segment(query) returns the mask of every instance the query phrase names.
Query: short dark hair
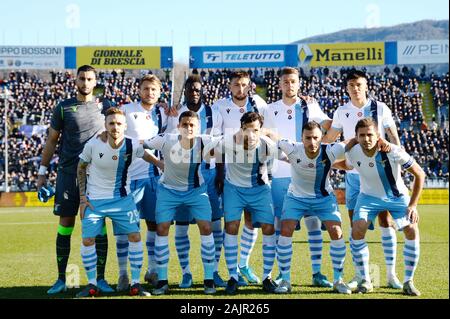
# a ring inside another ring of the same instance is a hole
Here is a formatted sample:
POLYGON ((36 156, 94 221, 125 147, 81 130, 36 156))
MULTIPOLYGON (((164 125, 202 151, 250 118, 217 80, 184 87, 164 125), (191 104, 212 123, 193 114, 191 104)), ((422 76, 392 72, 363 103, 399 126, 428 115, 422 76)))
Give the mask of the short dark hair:
POLYGON ((192 74, 190 75, 189 75, 185 82, 184 87, 185 88, 186 88, 191 85, 195 83, 198 83, 202 84, 202 82, 201 77, 197 74, 192 74))
POLYGON ((181 122, 182 119, 187 117, 188 118, 197 118, 198 121, 199 119, 199 117, 197 113, 193 111, 189 110, 187 111, 185 111, 180 114, 179 118, 179 122, 181 122))
POLYGON ((347 83, 351 80, 360 79, 358 78, 363 78, 367 80, 368 80, 366 73, 360 70, 353 69, 349 71, 346 78, 346 83, 347 83))
POLYGON ((290 67, 287 67, 283 68, 280 74, 280 78, 281 77, 284 75, 289 75, 293 74, 299 76, 299 71, 295 68, 290 67))
POLYGON ((84 65, 80 66, 77 70, 77 75, 81 72, 87 72, 92 71, 96 76, 96 69, 93 67, 89 65, 84 65))
POLYGON ((246 78, 250 79, 250 76, 248 72, 241 70, 237 71, 233 71, 230 75, 229 77, 231 82, 234 78, 240 79, 241 78, 246 78))
POLYGON ((243 114, 240 120, 241 126, 242 129, 244 125, 247 124, 251 123, 255 121, 259 121, 260 123, 260 127, 262 127, 264 122, 264 117, 260 114, 256 112, 247 112, 243 114))
POLYGON ((302 129, 302 133, 306 130, 311 131, 316 128, 319 128, 317 129, 321 130, 321 125, 318 123, 314 121, 311 121, 303 125, 302 129))
POLYGON ((355 134, 357 135, 360 128, 370 127, 372 126, 374 127, 376 131, 378 131, 378 127, 377 123, 373 118, 367 117, 368 118, 364 118, 358 121, 355 127, 355 134))

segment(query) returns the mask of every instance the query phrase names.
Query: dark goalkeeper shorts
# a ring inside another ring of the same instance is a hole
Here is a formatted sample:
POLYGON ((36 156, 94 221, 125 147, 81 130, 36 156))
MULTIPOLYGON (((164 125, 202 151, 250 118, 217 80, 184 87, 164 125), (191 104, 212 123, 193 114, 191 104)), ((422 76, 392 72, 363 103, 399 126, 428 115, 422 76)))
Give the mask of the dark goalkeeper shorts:
POLYGON ((65 217, 70 217, 78 215, 79 203, 79 192, 76 174, 71 174, 58 170, 56 182, 55 198, 54 205, 54 209, 53 213, 58 216, 65 217))

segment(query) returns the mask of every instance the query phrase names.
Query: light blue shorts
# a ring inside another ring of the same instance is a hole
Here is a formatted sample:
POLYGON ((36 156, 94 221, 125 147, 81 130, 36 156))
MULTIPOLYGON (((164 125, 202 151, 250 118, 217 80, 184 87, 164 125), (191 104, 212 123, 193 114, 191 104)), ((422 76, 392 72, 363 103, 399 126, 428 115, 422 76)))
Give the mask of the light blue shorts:
POLYGON ((131 194, 125 197, 120 198, 93 200, 88 200, 95 209, 86 208, 84 217, 82 220, 82 238, 94 238, 101 233, 102 229, 105 224, 105 218, 108 217, 112 220, 114 235, 123 235, 138 232, 140 231, 139 226, 140 219, 133 196, 131 194))
POLYGON ((177 209, 183 207, 186 211, 187 216, 191 216, 197 220, 207 221, 211 221, 211 217, 212 213, 207 191, 207 187, 205 183, 199 187, 186 191, 178 191, 167 188, 162 184, 160 183, 157 190, 156 213, 156 223, 158 224, 166 222, 170 222, 174 219, 177 209))
POLYGON ((245 209, 251 213, 251 219, 254 227, 260 227, 261 224, 274 224, 274 213, 271 193, 271 189, 269 185, 262 185, 249 188, 245 187, 239 187, 232 184, 225 180, 223 197, 224 203, 224 212, 225 222, 240 221, 243 210, 245 209))
MULTIPOLYGON (((205 183, 207 186, 207 191, 211 207, 212 213, 212 220, 216 220, 223 217, 223 213, 222 198, 218 194, 215 185, 215 181, 216 173, 215 169, 205 169, 201 171, 204 178, 205 183)), ((175 221, 180 222, 186 222, 195 223, 194 217, 190 214, 188 210, 183 207, 178 207, 175 216, 175 221)))
POLYGON ((148 221, 155 222, 156 194, 158 184, 160 176, 159 176, 136 180, 131 181, 130 188, 133 194, 135 200, 136 206, 140 214, 140 218, 148 221))
POLYGON ((383 199, 375 197, 361 193, 358 198, 354 212, 353 217, 353 221, 361 220, 370 221, 373 223, 374 220, 381 211, 389 210, 389 211, 397 226, 397 230, 401 230, 406 226, 411 223, 407 217, 407 208, 410 200, 410 196, 405 196, 383 199))
POLYGON ((299 220, 306 216, 317 216, 322 222, 329 221, 341 222, 341 215, 339 211, 337 201, 335 195, 331 194, 328 196, 320 198, 303 198, 294 196, 292 192, 288 192, 284 203, 282 217, 281 215, 281 220, 299 220))
POLYGON ((273 178, 272 180, 271 187, 272 199, 274 207, 274 213, 276 217, 280 218, 282 215, 283 208, 284 202, 291 180, 292 179, 288 177, 286 178, 273 178))
POLYGON ((346 206, 348 210, 354 210, 356 205, 357 199, 360 192, 360 179, 359 174, 351 173, 346 173, 345 176, 345 190, 346 206))

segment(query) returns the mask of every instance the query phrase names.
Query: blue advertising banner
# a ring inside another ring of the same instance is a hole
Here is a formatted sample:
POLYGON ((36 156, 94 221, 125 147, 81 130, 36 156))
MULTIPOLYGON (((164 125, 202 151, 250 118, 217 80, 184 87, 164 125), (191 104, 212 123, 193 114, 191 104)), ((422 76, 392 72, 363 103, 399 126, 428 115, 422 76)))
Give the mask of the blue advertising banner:
POLYGON ((237 68, 260 67, 283 67, 287 66, 296 67, 298 63, 297 60, 297 45, 247 45, 245 46, 216 46, 190 47, 190 68, 237 68))

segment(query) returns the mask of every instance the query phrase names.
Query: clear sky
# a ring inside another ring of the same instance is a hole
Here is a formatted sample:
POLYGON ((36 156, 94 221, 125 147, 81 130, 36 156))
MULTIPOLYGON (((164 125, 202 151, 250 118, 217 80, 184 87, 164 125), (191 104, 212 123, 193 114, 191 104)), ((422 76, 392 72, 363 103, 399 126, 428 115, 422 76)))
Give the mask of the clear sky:
POLYGON ((174 61, 188 63, 189 45, 285 44, 307 37, 338 31, 342 29, 387 26, 427 19, 440 20, 449 18, 449 5, 447 0, 348 0, 342 1, 320 0, 305 1, 301 0, 261 0, 257 1, 245 0, 228 0, 224 1, 210 0, 148 0, 144 1, 136 0, 0 0, 0 45, 59 45, 63 46, 100 45, 111 45, 174 46, 174 61))

